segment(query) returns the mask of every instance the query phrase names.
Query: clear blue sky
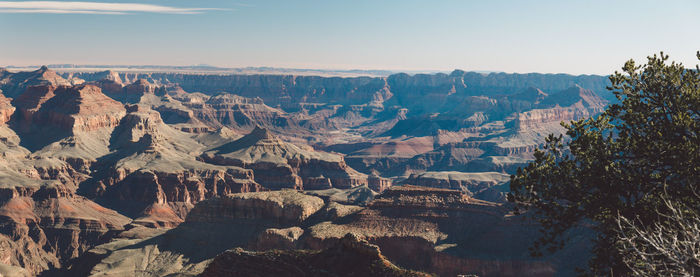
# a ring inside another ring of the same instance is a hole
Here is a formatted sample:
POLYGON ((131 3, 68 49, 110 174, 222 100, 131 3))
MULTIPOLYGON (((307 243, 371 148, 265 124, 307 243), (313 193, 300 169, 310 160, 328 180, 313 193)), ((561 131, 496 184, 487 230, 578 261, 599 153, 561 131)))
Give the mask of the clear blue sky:
POLYGON ((482 0, 468 1, 412 0, 396 1, 368 0, 337 1, 249 0, 237 2, 233 0, 121 0, 84 3, 0 2, 0 65, 75 64, 143 64, 176 65, 208 64, 229 67, 260 66, 337 69, 450 70, 457 68, 467 70, 588 74, 610 74, 630 58, 642 59, 661 50, 687 65, 696 65, 695 52, 700 49, 700 1, 643 1, 530 1, 482 0), (140 3, 149 5, 105 5, 100 3, 140 3))

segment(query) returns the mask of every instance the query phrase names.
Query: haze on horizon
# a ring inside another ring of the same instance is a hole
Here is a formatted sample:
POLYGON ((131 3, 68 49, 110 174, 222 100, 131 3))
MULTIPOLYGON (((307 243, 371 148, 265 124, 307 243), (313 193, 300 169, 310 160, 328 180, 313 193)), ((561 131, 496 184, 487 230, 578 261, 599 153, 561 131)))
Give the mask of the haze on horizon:
POLYGON ((268 0, 237 2, 226 0, 195 1, 191 0, 125 0, 96 2, 36 1, 0 1, 0 62, 0 66, 19 66, 47 64, 180 65, 207 64, 220 67, 261 67, 328 69, 361 69, 405 71, 448 71, 452 70, 592 74, 610 74, 631 58, 643 62, 646 56, 663 51, 689 67, 698 63, 694 55, 699 48, 700 1, 579 1, 575 2, 498 0, 494 1, 370 1, 280 1, 268 0))

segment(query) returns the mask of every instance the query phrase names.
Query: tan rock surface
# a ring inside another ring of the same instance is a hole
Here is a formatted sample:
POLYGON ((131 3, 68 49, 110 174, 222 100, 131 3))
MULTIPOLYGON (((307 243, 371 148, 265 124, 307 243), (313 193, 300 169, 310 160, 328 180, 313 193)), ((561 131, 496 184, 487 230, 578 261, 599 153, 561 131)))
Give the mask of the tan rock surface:
POLYGON ((253 181, 252 171, 233 166, 221 166, 203 163, 194 159, 204 147, 188 135, 165 124, 158 113, 144 106, 134 105, 127 108, 129 112, 122 120, 111 136, 113 152, 103 157, 99 166, 105 173, 93 184, 91 193, 109 200, 117 200, 117 205, 123 207, 124 213, 137 216, 137 222, 155 227, 172 227, 182 222, 192 205, 200 201, 219 195, 237 192, 260 191, 261 187, 253 181))
POLYGON ((280 190, 282 191, 260 192, 255 192, 235 194, 231 194, 218 198, 212 199, 201 205, 199 205, 188 214, 187 222, 226 222, 233 219, 260 219, 271 220, 275 222, 284 223, 300 223, 319 210, 324 206, 324 201, 320 198, 308 195, 292 190, 280 190))
POLYGON ((252 169, 255 173, 256 181, 267 188, 274 189, 287 188, 306 189, 348 188, 368 184, 367 176, 356 171, 345 164, 342 156, 303 148, 283 141, 268 130, 257 127, 252 132, 235 141, 220 146, 206 152, 202 157, 204 161, 217 164, 238 166, 252 169))
POLYGON ((505 183, 510 180, 510 175, 497 172, 470 172, 440 171, 438 172, 426 172, 410 175, 408 179, 404 180, 403 183, 418 186, 449 189, 459 190, 470 196, 477 194, 491 187, 505 183))

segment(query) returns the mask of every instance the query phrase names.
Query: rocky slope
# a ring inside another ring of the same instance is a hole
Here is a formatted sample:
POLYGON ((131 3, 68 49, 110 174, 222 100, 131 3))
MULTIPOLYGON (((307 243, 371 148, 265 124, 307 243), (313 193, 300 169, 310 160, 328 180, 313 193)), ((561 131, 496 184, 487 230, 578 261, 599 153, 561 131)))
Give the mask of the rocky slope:
POLYGON ((4 95, 14 98, 23 93, 25 89, 31 86, 42 86, 46 85, 57 86, 71 85, 72 83, 59 75, 54 71, 47 68, 44 66, 37 70, 29 72, 11 72, 0 67, 0 89, 4 95))
POLYGON ((186 134, 172 128, 163 122, 158 113, 144 106, 132 105, 127 107, 127 113, 112 134, 110 147, 114 151, 100 159, 100 163, 94 167, 99 174, 93 174, 92 190, 88 191, 88 184, 83 185, 86 192, 114 205, 128 214, 137 216, 136 222, 149 226, 175 226, 182 221, 193 204, 205 199, 234 192, 257 191, 263 189, 253 179, 252 171, 232 166, 217 166, 197 161, 195 157, 204 146, 200 144, 186 134))
POLYGON ((377 246, 370 244, 358 237, 348 234, 335 245, 323 250, 312 251, 292 250, 282 251, 276 250, 264 252, 249 252, 238 248, 234 250, 225 252, 217 256, 207 267, 201 276, 284 276, 430 276, 427 274, 405 270, 397 267, 385 258, 377 246))
POLYGON ((285 142, 275 136, 268 130, 256 127, 252 132, 237 140, 223 145, 206 152, 201 158, 205 161, 216 164, 238 166, 252 169, 255 173, 256 181, 266 187, 272 189, 289 188, 304 189, 348 188, 368 184, 367 176, 356 171, 346 165, 342 156, 302 148, 293 144, 285 142))
POLYGON ((93 246, 106 242, 126 225, 130 220, 116 212, 103 207, 90 200, 75 194, 72 177, 62 172, 62 167, 54 168, 44 165, 48 162, 44 159, 27 159, 31 152, 19 145, 20 138, 6 126, 0 126, 0 149, 4 158, 0 161, 0 258, 5 263, 23 268, 27 274, 36 274, 50 268, 60 268, 93 246))
POLYGON ((4 95, 0 94, 0 125, 4 125, 5 123, 9 121, 16 108, 15 107, 11 105, 10 99, 6 98, 4 95))
MULTIPOLYGON (((512 172, 530 158, 533 150, 543 141, 543 134, 563 132, 559 122, 580 119, 599 113, 606 104, 605 77, 531 74, 479 74, 456 71, 451 74, 417 75, 396 74, 385 78, 333 78, 294 76, 202 76, 154 73, 135 76, 169 87, 165 96, 139 100, 161 113, 165 121, 181 130, 200 133, 223 127, 246 132, 258 125, 275 132, 285 139, 314 145, 321 149, 342 152, 351 166, 367 174, 374 173, 383 177, 403 176, 427 170, 486 171, 512 172), (468 145, 444 145, 469 140, 468 145), (238 95, 226 94, 221 91, 234 92, 238 95), (206 92, 189 93, 185 90, 206 92), (594 90, 583 89, 582 85, 594 90), (448 148, 432 150, 444 146, 448 148)), ((120 76, 106 73, 83 76, 90 81, 101 77, 107 82, 120 76)), ((146 82, 138 78, 139 85, 146 82)))
POLYGON ((71 163, 77 168, 83 170, 99 157, 109 153, 108 145, 110 133, 119 123, 121 119, 125 114, 125 109, 121 104, 102 94, 100 88, 89 85, 80 85, 75 87, 63 86, 58 87, 50 86, 38 86, 30 87, 12 103, 17 109, 11 126, 22 136, 22 144, 34 152, 35 156, 58 158, 71 163))
POLYGON ((550 276, 556 274, 572 274, 569 269, 573 268, 571 261, 562 260, 561 257, 587 251, 584 245, 588 238, 584 235, 577 234, 570 247, 552 255, 537 259, 528 256, 528 246, 536 236, 537 228, 523 218, 509 215, 506 207, 493 203, 477 200, 466 196, 457 191, 409 186, 392 188, 370 203, 368 207, 347 216, 344 220, 323 222, 313 226, 308 231, 307 243, 312 247, 323 247, 326 243, 337 240, 345 233, 354 233, 379 246, 385 256, 397 265, 410 269, 434 273, 444 276, 453 276, 461 274, 476 274, 480 276, 550 276))
POLYGON ((416 186, 438 188, 457 190, 461 191, 468 195, 478 194, 494 186, 506 183, 510 180, 510 176, 506 174, 495 172, 473 172, 467 173, 463 172, 443 171, 437 172, 425 172, 417 174, 411 174, 408 179, 404 180, 403 183, 416 186))
POLYGON ((572 244, 562 251, 539 258, 528 257, 528 247, 535 237, 538 228, 522 218, 510 215, 507 208, 499 204, 473 199, 458 191, 406 186, 392 188, 368 203, 366 207, 344 204, 291 190, 235 194, 199 202, 188 216, 186 222, 165 233, 149 233, 135 229, 125 232, 111 242, 97 247, 73 264, 71 268, 96 275, 133 274, 137 272, 159 275, 175 274, 196 275, 219 274, 233 270, 240 273, 256 274, 293 265, 299 270, 312 272, 332 264, 340 271, 334 274, 356 270, 363 272, 386 272, 386 267, 376 267, 376 263, 367 264, 368 259, 381 262, 392 268, 391 263, 404 268, 446 276, 462 274, 476 274, 480 276, 506 276, 572 274, 572 268, 581 265, 565 258, 589 251, 585 244, 588 238, 585 232, 573 234, 572 244), (352 269, 341 267, 349 260, 354 261, 352 269), (275 266, 261 267, 260 262, 275 266), (335 256, 342 248, 344 255, 335 256), (375 247, 361 242, 364 239, 375 247))
POLYGON ((21 267, 34 274, 50 268, 59 268, 68 263, 71 259, 76 258, 84 252, 94 246, 108 241, 112 236, 123 229, 130 220, 114 211, 105 208, 89 200, 71 193, 57 184, 47 184, 40 187, 14 186, 1 188, 4 194, 0 208, 0 232, 4 242, 0 248, 3 261, 21 267))
POLYGON ((109 276, 143 274, 163 276, 170 274, 197 275, 201 274, 214 257, 227 250, 239 247, 254 248, 262 243, 257 239, 265 233, 284 230, 291 230, 295 226, 301 226, 326 205, 322 199, 291 190, 233 194, 203 201, 197 204, 187 217, 185 222, 176 228, 163 232, 152 232, 150 228, 137 227, 123 233, 111 242, 96 247, 72 265, 68 275, 105 275, 109 276))

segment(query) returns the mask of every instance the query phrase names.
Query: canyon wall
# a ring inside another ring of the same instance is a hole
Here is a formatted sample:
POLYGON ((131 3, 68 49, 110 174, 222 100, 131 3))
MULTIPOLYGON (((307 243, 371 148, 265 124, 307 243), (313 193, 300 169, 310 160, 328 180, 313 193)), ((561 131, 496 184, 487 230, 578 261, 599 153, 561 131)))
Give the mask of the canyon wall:
MULTIPOLYGON (((30 274, 53 273, 133 275, 137 272, 158 276, 172 274, 201 274, 212 260, 236 261, 265 257, 274 249, 285 249, 285 254, 310 259, 305 253, 323 253, 346 244, 345 234, 355 233, 350 249, 372 250, 356 257, 442 275, 471 274, 504 276, 569 274, 574 263, 564 258, 588 253, 584 242, 589 232, 576 233, 576 244, 560 253, 536 259, 527 256, 527 248, 537 234, 537 226, 523 217, 511 215, 504 200, 510 174, 531 160, 533 153, 550 133, 564 133, 560 123, 587 118, 602 112, 607 104, 606 77, 553 74, 485 74, 457 71, 447 74, 396 74, 386 77, 330 77, 278 75, 232 75, 106 72, 59 74, 45 67, 31 72, 0 71, 0 216, 0 259, 9 266, 21 267, 30 274), (225 252, 239 246, 246 250, 225 252)), ((228 270, 219 261, 211 269, 228 270)))

